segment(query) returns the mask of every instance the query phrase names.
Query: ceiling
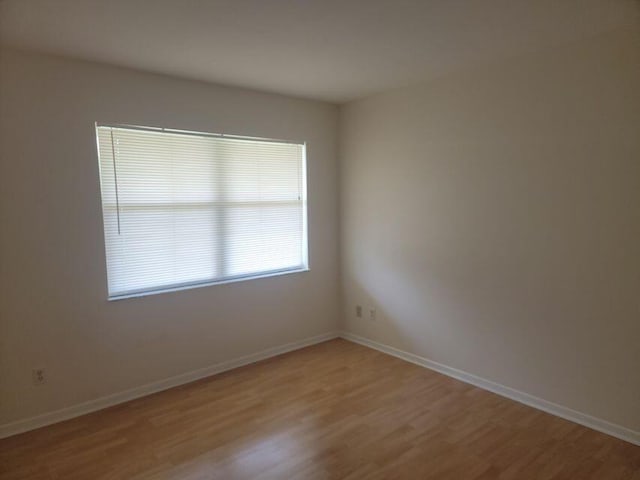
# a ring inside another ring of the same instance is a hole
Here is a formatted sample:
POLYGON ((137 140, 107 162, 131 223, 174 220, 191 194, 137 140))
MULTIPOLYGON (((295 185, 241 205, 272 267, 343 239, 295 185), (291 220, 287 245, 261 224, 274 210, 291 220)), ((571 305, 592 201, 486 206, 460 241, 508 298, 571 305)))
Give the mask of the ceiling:
POLYGON ((216 0, 5 0, 0 3, 0 41, 15 47, 47 52, 199 80, 228 84, 339 103, 380 91, 437 77, 475 65, 559 45, 636 22, 640 4, 635 0, 216 0))

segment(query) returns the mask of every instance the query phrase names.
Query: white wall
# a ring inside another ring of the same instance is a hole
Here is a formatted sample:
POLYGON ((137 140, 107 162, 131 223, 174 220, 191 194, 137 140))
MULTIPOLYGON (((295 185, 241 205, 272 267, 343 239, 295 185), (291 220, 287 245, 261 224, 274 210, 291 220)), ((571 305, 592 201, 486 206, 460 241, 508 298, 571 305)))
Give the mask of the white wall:
POLYGON ((0 425, 65 407, 276 346, 335 330, 338 318, 336 106, 205 84, 76 61, 6 50, 0 52, 0 267, 0 425), (112 302, 108 303, 94 121, 158 126, 308 141, 308 174, 310 272, 112 302), (32 387, 31 368, 45 366, 48 378, 46 386, 32 387))
POLYGON ((576 44, 464 72, 421 85, 399 89, 346 105, 341 111, 341 228, 346 330, 640 432, 640 40, 637 29, 617 31, 576 44), (355 304, 377 307, 377 321, 355 318, 355 304))

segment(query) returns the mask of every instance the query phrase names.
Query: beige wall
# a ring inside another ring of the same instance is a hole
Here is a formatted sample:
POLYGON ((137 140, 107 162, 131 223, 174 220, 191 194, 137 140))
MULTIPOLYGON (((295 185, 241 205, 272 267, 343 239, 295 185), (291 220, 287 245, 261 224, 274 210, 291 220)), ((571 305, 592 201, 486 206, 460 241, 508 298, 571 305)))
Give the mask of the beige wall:
POLYGON ((618 31, 577 44, 492 65, 350 103, 341 111, 341 228, 345 318, 347 331, 390 345, 640 432, 640 41, 637 30, 618 31), (355 318, 354 304, 377 307, 377 321, 355 318))
POLYGON ((234 358, 334 330, 338 319, 336 106, 204 84, 75 61, 4 50, 0 60, 0 266, 0 424, 65 407, 234 358), (112 302, 105 301, 107 292, 94 121, 127 123, 308 141, 310 272, 112 302), (31 368, 45 366, 49 383, 40 387, 31 386, 31 368))

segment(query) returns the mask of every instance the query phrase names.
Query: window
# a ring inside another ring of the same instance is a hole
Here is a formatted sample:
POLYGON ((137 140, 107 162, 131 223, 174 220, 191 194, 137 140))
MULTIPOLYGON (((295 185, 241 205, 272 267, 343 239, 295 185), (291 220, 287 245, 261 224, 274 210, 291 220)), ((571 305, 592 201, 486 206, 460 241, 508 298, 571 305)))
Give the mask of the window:
POLYGON ((110 299, 199 285, 307 269, 305 145, 280 141, 142 127, 97 125, 97 129, 109 295, 110 299))

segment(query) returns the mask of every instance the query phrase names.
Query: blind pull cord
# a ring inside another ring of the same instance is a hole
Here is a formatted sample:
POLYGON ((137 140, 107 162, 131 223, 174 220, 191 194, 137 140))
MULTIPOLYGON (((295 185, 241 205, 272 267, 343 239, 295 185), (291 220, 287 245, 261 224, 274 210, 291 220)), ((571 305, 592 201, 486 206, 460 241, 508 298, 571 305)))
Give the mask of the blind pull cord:
POLYGON ((110 132, 111 140, 111 144, 113 156, 113 167, 115 187, 116 206, 117 222, 117 227, 118 235, 121 235, 120 210, 119 203, 119 197, 118 182, 117 171, 116 162, 117 164, 115 145, 114 147, 113 128, 110 132))

